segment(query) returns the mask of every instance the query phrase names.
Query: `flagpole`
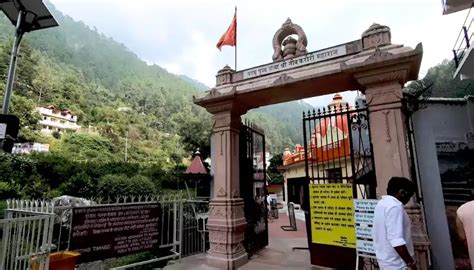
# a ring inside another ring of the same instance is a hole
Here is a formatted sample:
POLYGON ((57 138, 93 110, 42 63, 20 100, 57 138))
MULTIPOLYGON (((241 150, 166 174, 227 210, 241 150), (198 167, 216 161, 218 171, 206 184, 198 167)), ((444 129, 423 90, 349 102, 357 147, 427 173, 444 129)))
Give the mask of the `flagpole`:
POLYGON ((235 5, 235 20, 236 18, 235 27, 235 51, 234 49, 235 53, 235 71, 237 71, 237 8, 235 5))

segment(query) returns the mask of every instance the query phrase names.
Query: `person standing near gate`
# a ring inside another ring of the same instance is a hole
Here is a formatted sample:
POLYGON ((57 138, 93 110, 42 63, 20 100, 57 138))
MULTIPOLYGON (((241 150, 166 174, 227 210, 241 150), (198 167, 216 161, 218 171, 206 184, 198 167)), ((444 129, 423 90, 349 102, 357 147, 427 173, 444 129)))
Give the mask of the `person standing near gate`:
POLYGON ((392 177, 389 182, 387 188, 387 195, 383 196, 376 206, 374 214, 374 224, 373 237, 377 260, 381 270, 399 270, 406 269, 415 270, 417 269, 414 257, 414 250, 411 233, 411 222, 409 217, 404 208, 414 194, 415 190, 414 184, 406 178, 402 177, 392 177))
POLYGON ((473 201, 467 202, 460 206, 457 210, 457 215, 456 222, 458 233, 460 237, 465 243, 468 249, 471 265, 472 269, 474 269, 474 199, 473 201))

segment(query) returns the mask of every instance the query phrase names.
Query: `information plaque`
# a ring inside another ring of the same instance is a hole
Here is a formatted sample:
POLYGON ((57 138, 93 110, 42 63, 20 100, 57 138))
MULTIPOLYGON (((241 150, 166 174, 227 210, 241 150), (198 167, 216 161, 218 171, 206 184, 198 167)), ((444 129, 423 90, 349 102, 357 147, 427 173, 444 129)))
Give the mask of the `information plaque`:
POLYGON ((127 255, 159 248, 160 230, 159 229, 161 209, 159 203, 139 203, 131 204, 78 207, 73 208, 72 213, 72 219, 70 249, 81 254, 79 258, 80 263, 88 262, 127 255))
POLYGON ((330 245, 351 248, 356 248, 356 243, 354 226, 353 193, 353 189, 352 184, 311 184, 310 187, 311 226, 313 243, 330 245))
POLYGON ((374 214, 375 208, 378 202, 377 200, 363 199, 354 199, 354 211, 356 234, 356 248, 358 256, 375 258, 375 251, 373 239, 373 230, 374 214))

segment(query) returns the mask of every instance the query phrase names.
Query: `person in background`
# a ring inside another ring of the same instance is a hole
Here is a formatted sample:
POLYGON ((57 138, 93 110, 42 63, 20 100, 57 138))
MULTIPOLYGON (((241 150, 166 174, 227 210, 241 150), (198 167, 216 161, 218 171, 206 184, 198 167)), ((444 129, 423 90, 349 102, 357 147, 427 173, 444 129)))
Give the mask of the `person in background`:
POLYGON ((399 270, 406 269, 415 270, 417 269, 414 257, 414 250, 411 233, 411 222, 404 208, 414 194, 415 190, 414 184, 406 178, 402 177, 392 177, 388 184, 387 191, 387 195, 383 196, 376 206, 374 214, 374 228, 373 233, 376 256, 381 270, 399 270))
POLYGON ((474 200, 469 202, 465 203, 458 208, 456 222, 458 234, 463 241, 464 241, 467 246, 471 264, 471 266, 474 270, 474 200))
POLYGON ((271 223, 272 221, 273 223, 273 214, 271 204, 272 206, 272 198, 269 193, 266 193, 267 210, 268 215, 267 216, 271 223))

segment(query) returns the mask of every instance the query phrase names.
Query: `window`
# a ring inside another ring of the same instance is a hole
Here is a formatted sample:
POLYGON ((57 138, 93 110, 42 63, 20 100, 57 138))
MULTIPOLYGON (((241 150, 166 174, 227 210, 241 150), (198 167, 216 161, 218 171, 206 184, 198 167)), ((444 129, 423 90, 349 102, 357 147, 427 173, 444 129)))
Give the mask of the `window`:
POLYGON ((326 170, 328 182, 331 183, 342 183, 342 169, 340 168, 331 168, 333 169, 328 169, 326 170))
POLYGON ((45 116, 44 115, 43 120, 47 120, 47 117, 45 116))

